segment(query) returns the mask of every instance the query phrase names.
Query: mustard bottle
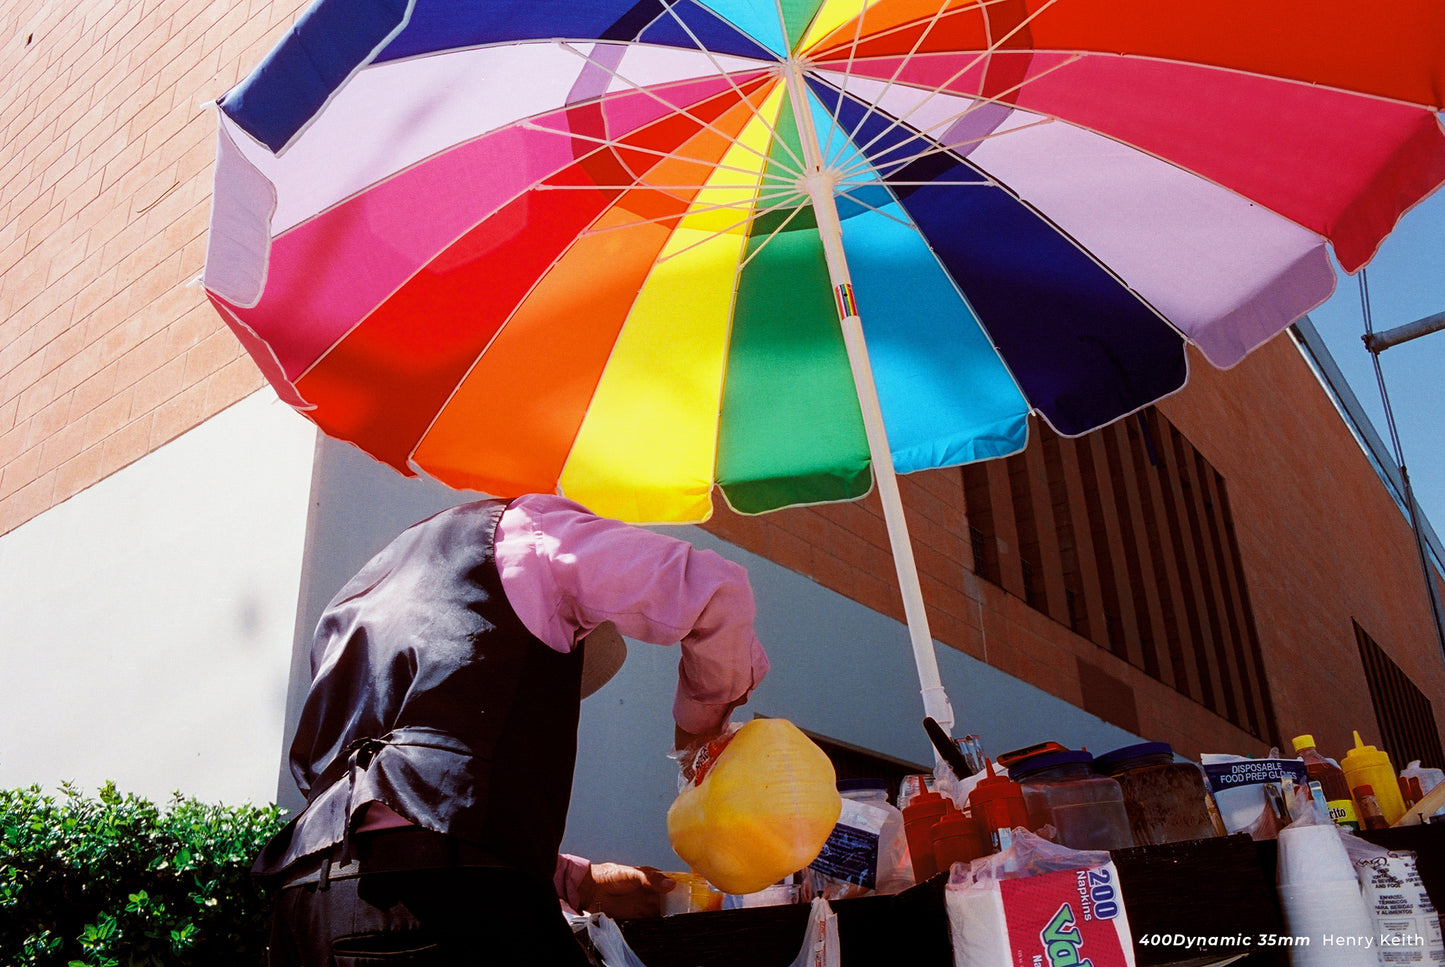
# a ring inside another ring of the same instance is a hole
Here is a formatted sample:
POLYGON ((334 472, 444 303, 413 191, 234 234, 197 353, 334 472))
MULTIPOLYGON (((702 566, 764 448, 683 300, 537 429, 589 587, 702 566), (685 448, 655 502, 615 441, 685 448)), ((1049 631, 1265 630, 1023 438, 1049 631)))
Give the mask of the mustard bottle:
POLYGON ((1358 787, 1371 786, 1387 823, 1392 825, 1405 813, 1405 806, 1399 791, 1397 775, 1387 753, 1371 745, 1365 746, 1357 730, 1353 732, 1355 744, 1339 762, 1358 805, 1359 799, 1358 787))

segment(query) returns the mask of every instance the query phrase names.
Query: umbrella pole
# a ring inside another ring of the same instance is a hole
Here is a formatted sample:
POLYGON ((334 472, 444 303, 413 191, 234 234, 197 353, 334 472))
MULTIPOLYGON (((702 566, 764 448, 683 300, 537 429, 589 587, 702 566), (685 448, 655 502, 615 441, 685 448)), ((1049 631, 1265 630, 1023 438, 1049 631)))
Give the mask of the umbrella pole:
POLYGON ((953 710, 942 685, 919 578, 861 322, 852 293, 851 279, 842 242, 842 230, 834 193, 836 176, 826 169, 811 116, 800 62, 790 61, 783 65, 807 168, 803 182, 814 209, 831 282, 836 296, 841 329, 858 396, 874 477, 880 497, 903 602, 925 713, 951 733, 954 722, 953 710))

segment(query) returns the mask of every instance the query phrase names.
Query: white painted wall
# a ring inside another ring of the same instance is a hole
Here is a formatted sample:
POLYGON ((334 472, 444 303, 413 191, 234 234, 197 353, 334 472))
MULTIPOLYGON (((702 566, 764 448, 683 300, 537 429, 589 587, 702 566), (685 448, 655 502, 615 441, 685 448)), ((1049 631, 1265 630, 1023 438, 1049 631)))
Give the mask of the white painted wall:
POLYGON ((312 426, 265 390, 230 408, 189 433, 0 538, 0 788, 72 781, 91 794, 109 778, 121 789, 163 802, 175 791, 210 802, 273 802, 293 638, 316 433, 312 426))

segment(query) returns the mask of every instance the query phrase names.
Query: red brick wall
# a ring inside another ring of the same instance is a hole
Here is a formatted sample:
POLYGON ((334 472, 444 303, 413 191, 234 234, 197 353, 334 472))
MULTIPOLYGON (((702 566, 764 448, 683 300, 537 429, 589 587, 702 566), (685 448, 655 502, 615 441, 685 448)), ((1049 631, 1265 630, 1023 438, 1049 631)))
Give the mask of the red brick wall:
POLYGON ((10 0, 0 13, 0 70, 8 94, 0 103, 0 515, 2 534, 165 443, 261 386, 259 375, 192 281, 202 270, 214 148, 214 118, 208 106, 271 46, 302 4, 297 0, 238 4, 176 0, 113 0, 103 3, 10 0))
MULTIPOLYGON (((1225 373, 1193 356, 1191 383, 1159 408, 1224 477, 1282 740, 1311 731, 1326 751, 1341 756, 1355 727, 1370 741, 1380 741, 1352 629, 1356 619, 1440 709, 1445 711, 1445 672, 1408 526, 1289 337, 1280 337, 1225 373)), ((900 480, 934 638, 1119 725, 1196 757, 1202 752, 1264 753, 1266 744, 1023 602, 1021 588, 1002 588, 973 575, 961 475, 956 471, 929 471, 900 480)), ((884 524, 875 496, 854 504, 792 509, 746 519, 721 508, 707 528, 898 620, 904 620, 884 524)), ((969 730, 967 708, 956 708, 959 730, 969 730)))
POLYGON ((1445 663, 1431 620, 1424 578, 1409 526, 1293 344, 1281 337, 1253 354, 1234 370, 1220 373, 1193 357, 1190 388, 1161 407, 1225 477, 1279 725, 1285 740, 1300 732, 1312 732, 1325 751, 1337 755, 1352 744, 1351 729, 1358 728, 1367 741, 1380 742, 1351 623, 1356 620, 1433 703, 1437 721, 1445 711, 1445 663))

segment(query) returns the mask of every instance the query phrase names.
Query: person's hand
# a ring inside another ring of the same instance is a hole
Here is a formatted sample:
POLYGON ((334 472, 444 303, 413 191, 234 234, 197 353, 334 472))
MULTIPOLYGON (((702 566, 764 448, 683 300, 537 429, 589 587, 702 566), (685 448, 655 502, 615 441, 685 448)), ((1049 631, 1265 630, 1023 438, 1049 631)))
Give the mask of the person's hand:
POLYGON ((735 733, 725 719, 723 725, 704 733, 690 733, 675 725, 674 747, 676 751, 673 757, 678 760, 682 783, 700 783, 713 763, 726 747, 735 733))
POLYGON ((691 747, 700 745, 716 737, 720 734, 721 729, 715 729, 710 732, 697 734, 685 731, 679 726, 675 725, 674 750, 683 751, 691 747))
POLYGON ((622 919, 661 916, 661 896, 674 888, 676 883, 658 870, 650 866, 636 867, 613 863, 592 863, 578 888, 581 910, 604 913, 609 916, 622 919))

